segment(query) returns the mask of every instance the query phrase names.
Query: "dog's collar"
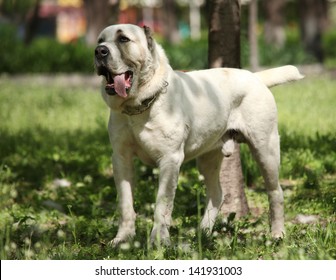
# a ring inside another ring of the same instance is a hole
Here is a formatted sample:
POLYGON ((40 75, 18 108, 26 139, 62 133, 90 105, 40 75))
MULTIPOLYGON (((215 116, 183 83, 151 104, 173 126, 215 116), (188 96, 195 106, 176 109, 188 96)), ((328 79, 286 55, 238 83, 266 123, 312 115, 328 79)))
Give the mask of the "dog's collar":
MULTIPOLYGON (((142 101, 140 105, 136 106, 125 105, 123 109, 122 113, 129 115, 129 116, 138 115, 144 112, 150 108, 158 97, 162 91, 162 87, 161 89, 157 91, 154 95, 142 101)), ((166 83, 165 81, 163 88, 167 87, 168 85, 167 81, 166 83)))
POLYGON ((123 110, 122 113, 129 115, 129 116, 141 114, 142 113, 149 109, 154 102, 157 98, 158 97, 160 92, 158 92, 153 96, 142 101, 140 105, 138 106, 132 106, 126 105, 123 110))

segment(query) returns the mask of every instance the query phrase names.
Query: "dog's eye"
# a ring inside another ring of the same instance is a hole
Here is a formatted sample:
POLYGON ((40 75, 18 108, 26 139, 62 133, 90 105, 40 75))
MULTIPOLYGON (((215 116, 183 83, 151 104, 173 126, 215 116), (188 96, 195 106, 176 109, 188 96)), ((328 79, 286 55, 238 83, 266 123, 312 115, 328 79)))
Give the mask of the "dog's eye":
POLYGON ((123 37, 122 35, 118 37, 118 41, 121 43, 125 43, 130 41, 130 39, 128 37, 124 36, 123 37))

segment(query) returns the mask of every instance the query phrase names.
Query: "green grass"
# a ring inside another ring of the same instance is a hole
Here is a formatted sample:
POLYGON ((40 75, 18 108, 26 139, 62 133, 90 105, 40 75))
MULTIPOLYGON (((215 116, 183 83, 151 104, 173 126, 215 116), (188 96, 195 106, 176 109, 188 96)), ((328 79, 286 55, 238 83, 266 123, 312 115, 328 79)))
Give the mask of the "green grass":
POLYGON ((335 223, 336 201, 336 122, 334 110, 336 103, 335 94, 336 82, 327 78, 311 78, 274 89, 279 111, 279 120, 282 148, 282 162, 281 181, 284 187, 286 206, 286 219, 287 237, 282 241, 273 241, 269 235, 267 199, 259 173, 245 146, 241 148, 249 202, 252 214, 243 219, 219 220, 215 227, 215 234, 210 237, 203 236, 198 230, 199 215, 204 206, 204 186, 193 163, 188 164, 182 169, 176 196, 173 225, 171 229, 172 247, 151 249, 148 241, 152 225, 153 211, 158 176, 156 172, 136 161, 138 182, 135 194, 135 207, 138 214, 137 223, 137 235, 133 241, 116 249, 107 245, 117 232, 118 215, 116 211, 116 194, 110 160, 111 151, 106 130, 108 111, 97 90, 85 85, 78 87, 69 87, 65 84, 39 84, 32 81, 24 82, 2 78, 0 86, 0 259, 228 259, 336 259, 336 232, 335 223), (313 224, 303 224, 297 221, 297 214, 316 217, 313 224), (61 186, 54 179, 65 179, 71 186, 61 186))
POLYGON ((336 125, 335 108, 336 100, 335 96, 336 90, 336 82, 327 78, 313 79, 313 80, 308 77, 298 82, 276 87, 271 91, 274 93, 278 107, 280 128, 287 131, 287 133, 293 134, 297 133, 303 136, 308 137, 315 136, 316 133, 323 135, 336 133, 336 125))

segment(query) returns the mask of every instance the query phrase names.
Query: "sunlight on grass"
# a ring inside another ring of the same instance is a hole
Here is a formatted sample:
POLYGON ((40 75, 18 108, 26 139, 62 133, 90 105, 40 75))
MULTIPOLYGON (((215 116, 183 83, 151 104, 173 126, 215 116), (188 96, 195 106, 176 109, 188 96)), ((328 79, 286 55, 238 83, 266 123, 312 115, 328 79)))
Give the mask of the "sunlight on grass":
POLYGON ((306 136, 313 136, 317 133, 321 134, 332 133, 336 134, 336 116, 335 112, 336 104, 336 81, 327 77, 322 78, 312 77, 314 78, 306 77, 303 80, 289 84, 276 87, 272 89, 278 106, 279 122, 280 130, 284 129, 289 133, 297 133, 306 136))
POLYGON ((13 132, 17 132, 21 130, 28 130, 36 128, 47 129, 51 131, 68 131, 94 129, 97 127, 97 122, 102 122, 107 123, 108 111, 100 96, 99 89, 95 89, 83 86, 82 88, 77 87, 68 87, 63 84, 46 84, 42 86, 32 80, 32 83, 27 84, 17 83, 14 80, 0 79, 1 95, 1 109, 0 114, 1 128, 6 128, 13 132))
POLYGON ((172 247, 153 248, 149 245, 150 231, 153 224, 153 208, 157 187, 158 173, 136 161, 137 181, 134 197, 137 214, 137 234, 134 240, 118 248, 113 248, 107 245, 116 233, 118 224, 117 201, 110 156, 111 152, 107 131, 108 111, 100 96, 98 88, 83 85, 76 87, 57 83, 41 84, 32 79, 25 82, 0 77, 0 259, 234 259, 336 259, 335 215, 336 211, 336 134, 335 104, 336 100, 336 82, 326 77, 305 78, 305 80, 272 89, 278 105, 281 140, 281 180, 284 184, 287 237, 281 242, 272 240, 269 235, 267 196, 258 170, 246 146, 242 146, 242 159, 251 215, 242 219, 218 219, 213 236, 205 236, 199 230, 199 215, 204 210, 205 198, 204 182, 192 162, 182 167, 176 198, 171 231, 172 247), (298 214, 313 216, 316 222, 309 224, 300 224, 296 218, 298 214))

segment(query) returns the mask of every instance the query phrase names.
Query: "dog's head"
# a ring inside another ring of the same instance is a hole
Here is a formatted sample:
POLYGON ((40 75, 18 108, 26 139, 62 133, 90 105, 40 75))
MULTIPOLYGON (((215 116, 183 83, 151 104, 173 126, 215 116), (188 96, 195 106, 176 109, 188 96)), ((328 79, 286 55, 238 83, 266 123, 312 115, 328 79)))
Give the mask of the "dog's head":
POLYGON ((98 44, 95 50, 95 67, 97 74, 105 76, 105 80, 104 84, 106 94, 111 95, 117 95, 123 98, 136 94, 144 84, 148 83, 154 75, 155 71, 159 64, 158 61, 155 42, 152 37, 150 29, 147 26, 142 28, 131 24, 120 24, 110 26, 104 29, 98 37, 98 44))

